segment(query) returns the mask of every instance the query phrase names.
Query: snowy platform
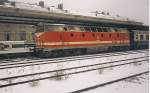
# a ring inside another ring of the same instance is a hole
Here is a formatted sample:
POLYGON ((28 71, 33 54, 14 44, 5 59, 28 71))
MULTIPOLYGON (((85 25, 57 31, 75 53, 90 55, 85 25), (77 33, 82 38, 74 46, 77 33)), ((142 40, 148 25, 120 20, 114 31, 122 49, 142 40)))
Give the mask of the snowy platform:
POLYGON ((0 59, 7 59, 12 58, 16 58, 21 57, 19 58, 25 57, 32 56, 33 52, 31 51, 27 48, 13 48, 11 49, 6 49, 2 51, 0 51, 0 59))
POLYGON ((19 53, 32 52, 27 48, 11 48, 13 49, 8 49, 2 50, 1 49, 0 54, 6 54, 15 53, 19 53))

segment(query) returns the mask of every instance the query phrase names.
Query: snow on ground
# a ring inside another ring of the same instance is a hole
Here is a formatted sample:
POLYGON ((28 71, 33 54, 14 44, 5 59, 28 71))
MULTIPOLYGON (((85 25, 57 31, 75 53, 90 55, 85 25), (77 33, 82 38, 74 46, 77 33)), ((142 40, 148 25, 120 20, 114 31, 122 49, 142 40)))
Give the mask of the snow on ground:
MULTIPOLYGON (((120 54, 117 56, 104 57, 100 57, 89 59, 79 60, 67 61, 66 59, 62 60, 64 61, 62 64, 62 62, 47 64, 40 65, 30 66, 20 67, 5 69, 1 69, 0 72, 1 73, 0 76, 1 78, 13 76, 22 75, 34 73, 49 71, 51 71, 55 70, 68 68, 75 67, 83 66, 88 65, 98 64, 108 62, 122 60, 136 58, 147 56, 147 53, 137 53, 139 54, 135 54, 121 55, 120 54)), ((20 62, 26 63, 24 62, 28 62, 23 60, 20 62)), ((33 63, 35 64, 39 63, 37 62, 33 63)), ((25 64, 20 64, 20 66, 23 65, 25 64)), ((139 59, 141 60, 145 59, 144 57, 143 59, 139 59)), ((125 61, 128 62, 132 62, 130 61, 125 61)), ((49 62, 51 61, 47 61, 45 62, 49 62)), ((52 61, 50 62, 54 62, 56 61, 52 61)), ((71 71, 75 71, 77 70, 73 70, 71 71)), ((138 61, 137 58, 136 61, 138 61)), ((107 63, 106 65, 108 66, 107 63)), ((105 66, 104 64, 103 66, 105 66)), ((2 63, 1 64, 2 66, 2 63)), ((29 66, 29 63, 28 64, 29 66)), ((101 65, 100 66, 101 68, 101 65)))
MULTIPOLYGON (((97 70, 79 74, 75 75, 66 76, 65 78, 61 80, 53 79, 49 79, 35 82, 18 85, 9 87, 3 88, 0 89, 0 93, 66 93, 80 89, 92 86, 109 81, 119 78, 124 77, 130 75, 136 74, 140 72, 143 72, 148 70, 148 61, 147 63, 137 64, 132 64, 118 67, 105 69, 103 70, 97 70)), ((129 93, 133 93, 134 90, 137 89, 136 93, 148 93, 148 85, 147 83, 148 79, 143 79, 142 83, 140 84, 136 83, 132 83, 125 81, 106 86, 96 89, 87 92, 90 93, 129 93)))
POLYGON ((107 86, 94 89, 89 91, 83 92, 84 93, 101 93, 99 92, 106 93, 149 93, 149 82, 148 84, 149 80, 149 76, 148 74, 146 75, 142 75, 135 78, 136 79, 132 78, 130 81, 130 79, 123 81, 118 82, 113 84, 111 84, 107 86))

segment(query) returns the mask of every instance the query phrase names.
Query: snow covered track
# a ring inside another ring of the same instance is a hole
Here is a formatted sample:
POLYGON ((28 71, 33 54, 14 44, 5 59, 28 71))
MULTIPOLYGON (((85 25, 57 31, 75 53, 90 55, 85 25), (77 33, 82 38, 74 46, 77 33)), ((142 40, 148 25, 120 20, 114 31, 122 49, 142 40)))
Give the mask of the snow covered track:
POLYGON ((111 54, 107 53, 103 55, 102 54, 98 54, 93 56, 89 56, 91 55, 82 58, 76 57, 76 59, 74 59, 71 57, 65 60, 60 60, 62 59, 56 60, 47 59, 44 61, 49 60, 49 62, 45 62, 41 60, 39 60, 43 62, 38 63, 34 60, 35 63, 22 64, 18 63, 14 65, 10 63, 6 63, 2 65, 2 62, 0 65, 0 88, 2 88, 15 85, 23 84, 36 81, 49 79, 52 78, 56 78, 67 77, 71 75, 79 74, 80 73, 84 73, 92 71, 100 70, 110 68, 118 67, 128 65, 132 65, 132 64, 136 65, 141 64, 148 63, 148 52, 144 50, 142 51, 137 51, 125 53, 116 53, 111 54))
POLYGON ((136 50, 132 51, 119 52, 111 53, 107 53, 101 54, 89 55, 79 56, 69 57, 61 58, 45 59, 25 59, 25 61, 23 60, 24 61, 18 60, 19 61, 15 60, 11 61, 13 60, 4 60, 0 61, 0 69, 12 68, 17 67, 30 66, 37 65, 48 64, 62 62, 74 61, 78 60, 93 59, 97 58, 116 56, 125 55, 134 54, 141 53, 145 53, 148 51, 146 50, 137 50, 135 51, 136 50))
POLYGON ((142 72, 137 74, 132 75, 122 78, 111 81, 110 81, 100 84, 86 88, 78 90, 71 92, 69 93, 79 93, 88 91, 93 89, 107 85, 121 81, 134 77, 140 76, 140 75, 149 73, 149 71, 144 71, 146 72, 142 72))

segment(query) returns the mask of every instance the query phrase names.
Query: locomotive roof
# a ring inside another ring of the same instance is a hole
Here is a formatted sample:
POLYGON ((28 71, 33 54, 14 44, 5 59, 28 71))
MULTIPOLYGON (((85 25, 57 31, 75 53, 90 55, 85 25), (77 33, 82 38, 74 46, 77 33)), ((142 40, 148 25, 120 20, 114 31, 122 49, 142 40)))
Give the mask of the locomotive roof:
POLYGON ((17 8, 9 7, 0 6, 0 15, 8 16, 23 17, 23 18, 25 17, 30 18, 45 19, 51 20, 66 21, 82 22, 97 23, 103 23, 101 24, 106 23, 114 24, 127 25, 140 26, 144 23, 129 20, 127 21, 120 20, 114 19, 109 19, 103 18, 93 17, 87 16, 75 15, 60 13, 56 13, 48 12, 33 10, 21 9, 17 8))

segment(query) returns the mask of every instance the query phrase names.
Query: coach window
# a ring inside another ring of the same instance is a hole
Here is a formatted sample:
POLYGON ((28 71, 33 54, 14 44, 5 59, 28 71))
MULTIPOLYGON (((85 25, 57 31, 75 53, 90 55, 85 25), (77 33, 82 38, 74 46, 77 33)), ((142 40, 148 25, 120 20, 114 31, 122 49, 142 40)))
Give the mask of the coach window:
POLYGON ((146 35, 146 40, 149 40, 149 35, 146 35))
POLYGON ((5 35, 5 39, 6 41, 10 41, 11 39, 11 33, 10 32, 6 32, 5 35))
POLYGON ((20 40, 26 40, 26 32, 20 32, 20 40))
POLYGON ((144 40, 144 36, 142 35, 140 35, 140 40, 144 40))
POLYGON ((136 35, 136 40, 138 40, 138 35, 136 35))

